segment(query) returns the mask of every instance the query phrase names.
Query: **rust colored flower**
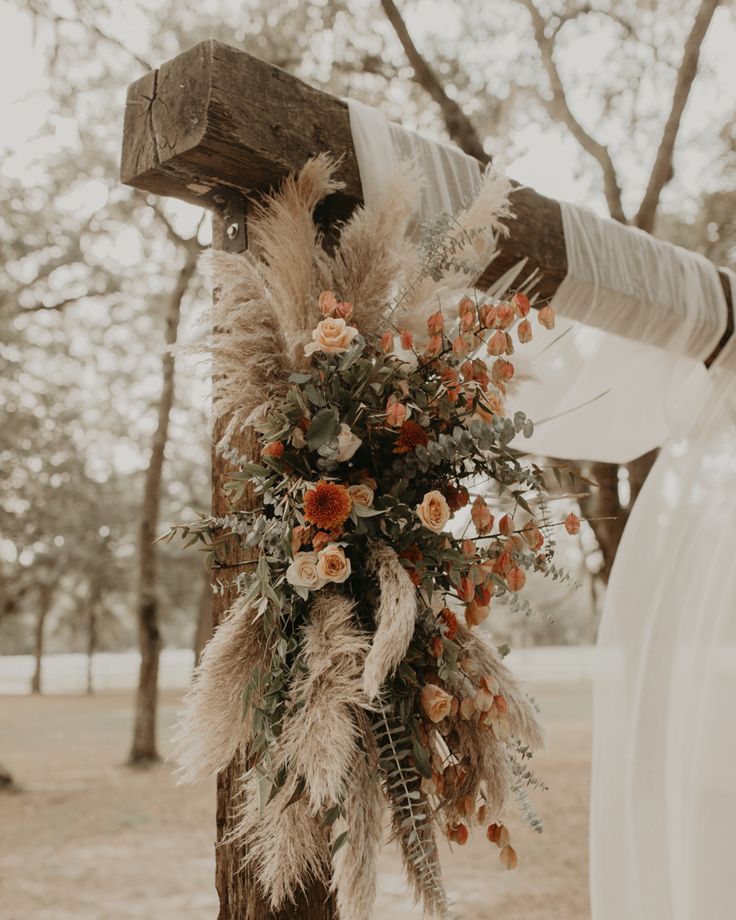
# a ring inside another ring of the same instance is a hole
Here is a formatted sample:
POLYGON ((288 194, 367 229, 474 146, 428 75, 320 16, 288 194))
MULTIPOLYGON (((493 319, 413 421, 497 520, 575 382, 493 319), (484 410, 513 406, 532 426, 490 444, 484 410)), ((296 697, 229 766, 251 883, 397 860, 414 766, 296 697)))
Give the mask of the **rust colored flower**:
POLYGON ((496 309, 494 326, 504 330, 512 326, 515 321, 516 317, 514 309, 508 304, 500 304, 496 309))
POLYGON ((398 435, 394 448, 394 453, 399 454, 406 454, 414 452, 418 446, 426 446, 428 442, 428 436, 426 430, 416 422, 409 420, 405 420, 401 426, 398 435))
POLYGON ((444 328, 444 317, 441 311, 438 311, 428 318, 427 323, 428 331, 430 335, 436 335, 441 333, 444 328))
POLYGON ((445 497, 449 507, 454 512, 466 506, 469 501, 469 495, 468 490, 464 487, 457 487, 451 484, 447 484, 444 489, 445 497))
POLYGON ((487 351, 490 356, 500 356, 506 353, 507 349, 507 339, 505 333, 497 329, 490 337, 487 344, 487 351))
POLYGON ((538 315, 538 322, 544 327, 551 330, 555 325, 555 313, 552 307, 546 306, 539 310, 538 315))
POLYGON ((443 344, 443 338, 441 334, 437 334, 430 336, 425 349, 425 354, 430 357, 438 356, 442 352, 443 344))
POLYGON ((482 496, 478 495, 475 500, 472 507, 471 516, 473 523, 477 530, 478 534, 485 534, 491 531, 494 522, 494 518, 486 502, 482 496))
POLYGON ((462 357, 468 354, 470 347, 466 338, 462 335, 458 335, 454 340, 452 344, 452 352, 458 357, 462 357))
POLYGON ((518 324, 517 331, 518 338, 520 343, 525 344, 532 340, 532 327, 529 320, 525 319, 518 324))
POLYGON ((439 615, 445 624, 445 635, 448 640, 452 641, 456 636, 459 626, 457 618, 453 611, 450 608, 446 607, 440 611, 439 615))
POLYGON ((400 402, 392 395, 387 403, 386 412, 386 424, 392 427, 398 427, 402 425, 409 415, 409 411, 405 405, 400 402))
POLYGON ((577 535, 580 531, 580 520, 572 511, 565 519, 564 524, 566 532, 571 535, 577 535))
POLYGON ((520 317, 526 317, 532 307, 527 296, 520 292, 516 292, 511 299, 511 305, 520 317))
POLYGON ((506 583, 509 589, 514 592, 520 591, 524 586, 526 581, 526 577, 522 569, 516 566, 515 566, 506 573, 506 583))
POLYGON ((313 489, 306 492, 304 498, 304 517, 307 522, 327 531, 335 529, 341 526, 349 516, 352 506, 352 500, 346 488, 338 483, 331 483, 321 479, 313 489))
POLYGON ((262 452, 262 456, 267 457, 280 458, 284 456, 285 447, 282 441, 272 441, 263 448, 262 452))

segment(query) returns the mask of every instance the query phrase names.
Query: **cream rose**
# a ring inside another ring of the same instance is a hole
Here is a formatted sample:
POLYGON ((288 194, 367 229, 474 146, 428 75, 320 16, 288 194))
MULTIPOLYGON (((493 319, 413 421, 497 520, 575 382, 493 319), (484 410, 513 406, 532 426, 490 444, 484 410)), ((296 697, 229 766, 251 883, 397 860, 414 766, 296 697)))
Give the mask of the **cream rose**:
POLYGON ((451 511, 445 498, 438 490, 434 490, 427 493, 420 504, 416 507, 416 512, 422 524, 429 529, 439 534, 444 528, 451 516, 451 511))
POLYGON ((374 490, 365 484, 361 483, 347 487, 354 505, 359 505, 366 508, 371 508, 374 500, 374 490))
POLYGON ((303 351, 308 356, 318 351, 326 353, 341 353, 346 351, 357 334, 358 329, 347 324, 344 319, 328 317, 319 322, 312 334, 313 342, 308 344, 303 351))
POLYGON ((340 431, 337 437, 337 454, 336 458, 340 463, 351 459, 361 445, 363 441, 354 434, 348 425, 342 423, 340 427, 340 431))
POLYGON ((421 691, 421 704, 424 711, 427 716, 431 721, 436 723, 441 721, 451 712, 453 697, 438 686, 433 684, 426 684, 421 691))
POLYGON ((326 580, 320 573, 318 569, 318 554, 314 552, 296 552, 286 572, 286 579, 292 586, 305 588, 311 591, 317 590, 324 586, 326 580))
POLYGON ((347 580, 351 573, 351 567, 350 560, 346 557, 343 548, 336 544, 330 544, 318 553, 317 570, 318 575, 326 582, 341 583, 347 580))

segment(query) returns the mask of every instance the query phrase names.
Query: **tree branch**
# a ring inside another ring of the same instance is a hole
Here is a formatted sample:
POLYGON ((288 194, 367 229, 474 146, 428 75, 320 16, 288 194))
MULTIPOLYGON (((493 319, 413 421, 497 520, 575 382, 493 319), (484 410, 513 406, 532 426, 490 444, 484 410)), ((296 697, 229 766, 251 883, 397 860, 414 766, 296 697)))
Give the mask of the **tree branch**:
POLYGON ((645 193, 634 221, 637 227, 650 232, 652 231, 662 191, 673 177, 673 161, 674 149, 683 114, 698 68, 701 47, 716 9, 721 0, 703 0, 694 20, 693 25, 685 43, 682 60, 677 73, 671 109, 666 122, 645 193))
POLYGON ((546 22, 532 0, 519 0, 530 13, 534 35, 548 79, 552 98, 545 103, 553 116, 565 124, 582 148, 599 163, 603 176, 604 191, 610 214, 616 220, 627 224, 627 220, 623 207, 621 191, 615 167, 607 147, 599 143, 591 136, 577 119, 570 108, 560 74, 554 60, 554 39, 549 37, 546 32, 546 22))
POLYGON ((474 157, 482 163, 489 163, 491 158, 484 149, 482 142, 474 126, 457 102, 448 96, 435 72, 415 45, 402 16, 393 0, 381 0, 382 7, 399 40, 414 71, 414 79, 432 98, 439 106, 448 132, 453 141, 468 154, 474 157))

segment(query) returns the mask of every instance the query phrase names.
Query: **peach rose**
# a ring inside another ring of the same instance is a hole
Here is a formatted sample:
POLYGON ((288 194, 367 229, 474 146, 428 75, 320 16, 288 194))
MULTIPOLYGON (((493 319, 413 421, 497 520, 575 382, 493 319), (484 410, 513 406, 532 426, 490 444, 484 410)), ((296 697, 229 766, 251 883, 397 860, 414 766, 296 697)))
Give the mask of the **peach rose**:
POLYGON ((352 315, 353 307, 351 303, 343 302, 339 302, 332 291, 327 290, 322 292, 319 297, 319 305, 323 316, 328 317, 339 317, 347 320, 352 315))
POLYGON ((341 353, 347 351, 358 331, 355 327, 348 325, 344 319, 327 317, 319 323, 312 334, 313 342, 307 345, 304 350, 305 355, 309 356, 317 352, 332 354, 341 353))
POLYGON ((368 484, 360 483, 348 487, 348 492, 352 500, 354 505, 359 505, 366 508, 372 507, 374 499, 374 491, 368 484))
POLYGON ((297 552, 286 572, 286 579, 292 586, 305 588, 311 591, 317 590, 324 586, 326 579, 318 572, 318 555, 313 552, 297 552))
POLYGON ((318 552, 317 571, 320 577, 326 582, 341 583, 347 580, 351 573, 351 565, 349 560, 345 555, 344 550, 338 544, 330 544, 318 552))
POLYGON ((425 494, 421 503, 416 507, 416 512, 422 524, 429 529, 436 533, 440 533, 444 528, 451 516, 451 512, 448 504, 444 496, 436 489, 425 494))
POLYGON ((436 685, 432 684, 426 684, 422 689, 420 698, 422 707, 426 715, 431 721, 436 723, 442 721, 451 711, 453 697, 436 685))

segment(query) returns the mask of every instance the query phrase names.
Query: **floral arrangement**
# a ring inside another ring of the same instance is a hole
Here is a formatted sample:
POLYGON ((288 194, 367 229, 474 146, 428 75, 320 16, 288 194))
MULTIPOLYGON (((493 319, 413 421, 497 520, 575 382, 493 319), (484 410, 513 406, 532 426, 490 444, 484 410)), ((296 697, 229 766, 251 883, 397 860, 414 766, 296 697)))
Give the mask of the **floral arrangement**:
POLYGON ((426 229, 424 245, 406 236, 418 189, 410 172, 398 176, 379 207, 360 209, 342 229, 338 247, 326 253, 312 216, 317 201, 337 188, 332 162, 318 157, 264 204, 250 226, 250 250, 243 256, 210 254, 218 297, 209 320, 215 329, 206 347, 216 360, 215 409, 232 421, 220 447, 234 470, 227 484, 232 512, 179 528, 204 545, 214 566, 223 565, 223 546, 247 552, 254 563, 234 578, 235 602, 205 651, 182 721, 179 749, 184 775, 191 780, 224 768, 239 749, 246 753, 245 800, 235 833, 247 839, 247 861, 276 909, 314 877, 331 880, 342 920, 369 920, 376 890, 376 861, 386 806, 413 890, 429 916, 450 916, 438 862, 436 831, 462 847, 472 826, 480 824, 505 868, 514 869, 518 858, 503 817, 515 796, 535 830, 542 827, 527 798, 527 787, 540 785, 528 762, 543 740, 534 707, 479 627, 500 602, 524 609, 523 591, 529 571, 555 577, 553 527, 579 528, 574 514, 561 523, 548 519, 544 471, 525 459, 516 442, 532 434, 534 424, 520 411, 509 417, 504 401, 514 376, 513 349, 533 337, 533 314, 543 328, 555 325, 551 307, 535 311, 522 291, 479 296, 467 280, 491 257, 507 206, 506 180, 490 174, 465 212, 426 229), (259 458, 244 457, 232 444, 246 426, 257 432, 259 458))

